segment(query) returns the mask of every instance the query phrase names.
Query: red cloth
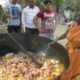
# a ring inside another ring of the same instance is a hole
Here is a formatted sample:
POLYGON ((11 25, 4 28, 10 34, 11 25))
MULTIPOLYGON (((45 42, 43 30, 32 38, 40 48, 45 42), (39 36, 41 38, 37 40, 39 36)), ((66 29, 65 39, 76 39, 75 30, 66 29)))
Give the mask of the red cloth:
POLYGON ((44 9, 43 11, 41 11, 37 14, 38 18, 40 18, 41 19, 41 31, 40 31, 41 33, 53 33, 54 32, 53 27, 54 25, 53 25, 54 24, 54 19, 53 17, 55 13, 55 11, 51 9, 44 9), (50 26, 46 24, 46 21, 48 21, 49 24, 51 24, 50 26), (49 15, 52 15, 52 19, 51 16, 49 17, 49 15), (52 25, 52 26, 51 26, 52 25))
POLYGON ((41 17, 41 20, 45 20, 44 12, 45 13, 49 14, 54 13, 55 15, 55 11, 51 9, 52 10, 48 9, 50 10, 43 9, 45 10, 39 12, 37 15, 40 19, 41 17))

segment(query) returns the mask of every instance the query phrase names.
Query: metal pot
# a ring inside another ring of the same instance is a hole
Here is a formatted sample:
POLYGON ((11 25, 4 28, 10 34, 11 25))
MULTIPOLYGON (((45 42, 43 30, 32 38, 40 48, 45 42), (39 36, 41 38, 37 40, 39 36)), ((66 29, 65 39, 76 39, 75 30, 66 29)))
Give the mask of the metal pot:
MULTIPOLYGON (((48 42, 52 41, 46 38, 40 37, 36 35, 31 36, 30 34, 22 33, 14 33, 9 35, 13 36, 11 37, 15 37, 14 38, 26 51, 35 52, 33 53, 37 55, 38 53, 39 55, 39 52, 44 50, 46 47, 48 43, 48 42)), ((22 52, 24 51, 18 46, 20 45, 17 45, 13 39, 6 33, 3 34, 0 34, 0 56, 2 56, 6 54, 7 53, 12 52, 17 53, 21 51, 22 52)), ((58 43, 53 44, 55 45, 50 46, 50 47, 47 51, 47 57, 50 58, 54 58, 55 57, 57 58, 61 61, 62 65, 63 63, 66 69, 67 69, 69 65, 69 58, 67 50, 61 45, 58 43)))

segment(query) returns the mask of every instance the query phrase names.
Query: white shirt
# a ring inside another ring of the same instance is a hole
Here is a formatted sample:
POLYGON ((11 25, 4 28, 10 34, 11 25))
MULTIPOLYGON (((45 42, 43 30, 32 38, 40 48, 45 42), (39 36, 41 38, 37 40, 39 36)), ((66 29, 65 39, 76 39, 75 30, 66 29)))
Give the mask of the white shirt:
POLYGON ((64 12, 64 16, 68 19, 70 19, 71 13, 71 11, 69 10, 65 10, 64 12))
POLYGON ((35 17, 40 10, 37 6, 34 6, 34 8, 30 8, 28 5, 27 7, 23 9, 22 14, 22 26, 24 27, 33 28, 31 29, 36 28, 33 21, 34 15, 35 17))

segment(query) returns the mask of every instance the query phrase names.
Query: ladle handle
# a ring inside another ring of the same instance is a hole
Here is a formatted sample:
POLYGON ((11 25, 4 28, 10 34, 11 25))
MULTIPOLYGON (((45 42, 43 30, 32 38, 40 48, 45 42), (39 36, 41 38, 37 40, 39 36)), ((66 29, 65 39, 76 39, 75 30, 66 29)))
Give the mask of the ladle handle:
POLYGON ((32 55, 30 54, 29 53, 18 41, 14 38, 11 34, 7 33, 10 38, 17 44, 19 48, 21 48, 22 51, 28 55, 28 56, 32 61, 34 63, 39 67, 43 66, 42 65, 34 59, 32 55))
POLYGON ((72 79, 77 78, 75 77, 80 76, 80 73, 76 74, 70 78, 72 79))

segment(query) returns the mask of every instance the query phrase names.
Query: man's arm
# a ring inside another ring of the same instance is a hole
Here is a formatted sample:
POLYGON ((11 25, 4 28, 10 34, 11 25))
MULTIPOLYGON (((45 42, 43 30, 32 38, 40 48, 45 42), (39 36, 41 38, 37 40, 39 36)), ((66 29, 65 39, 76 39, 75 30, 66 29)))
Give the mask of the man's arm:
POLYGON ((3 10, 4 14, 6 18, 15 19, 16 17, 10 14, 10 12, 8 8, 6 6, 3 10))
POLYGON ((35 16, 33 20, 35 26, 38 30, 38 16, 35 16))
POLYGON ((22 12, 21 19, 23 32, 25 32, 26 22, 26 12, 23 10, 22 12))
POLYGON ((10 18, 11 17, 9 12, 5 9, 3 10, 4 12, 4 14, 6 18, 10 18))
POLYGON ((21 16, 22 14, 22 9, 21 5, 19 5, 20 15, 20 26, 22 26, 21 16))
POLYGON ((48 45, 52 45, 58 41, 66 38, 68 30, 66 32, 59 37, 55 39, 55 40, 48 43, 48 45))

